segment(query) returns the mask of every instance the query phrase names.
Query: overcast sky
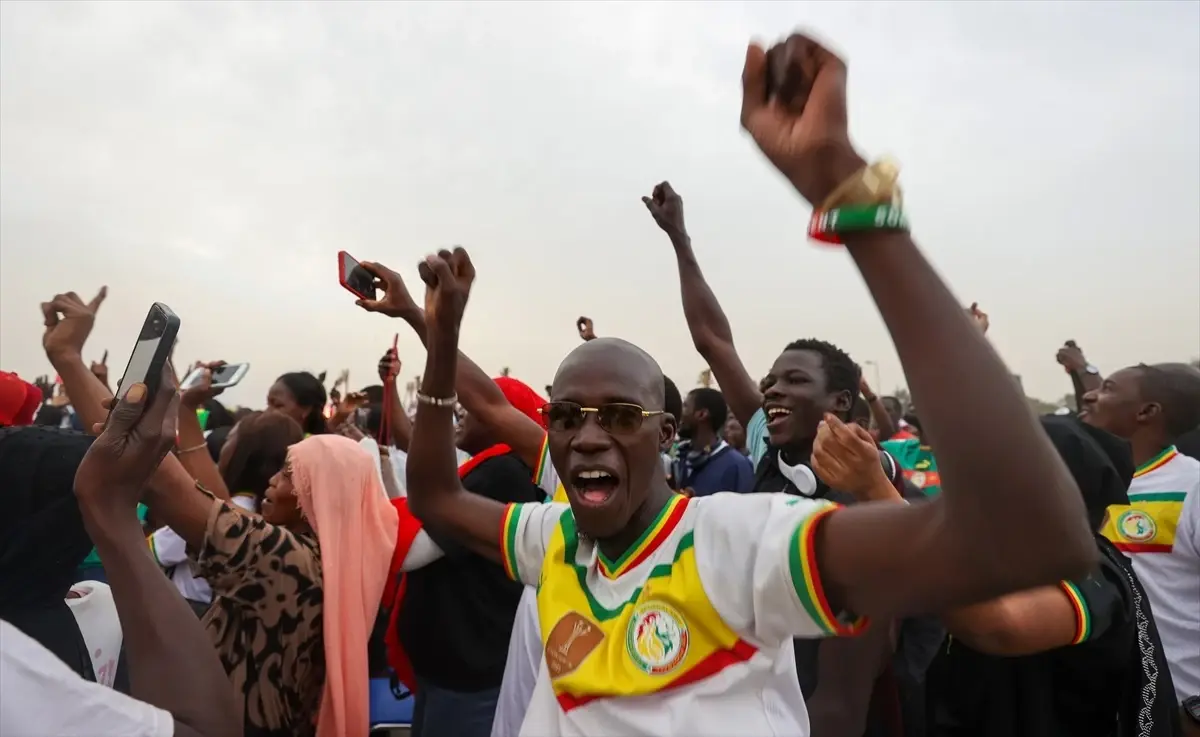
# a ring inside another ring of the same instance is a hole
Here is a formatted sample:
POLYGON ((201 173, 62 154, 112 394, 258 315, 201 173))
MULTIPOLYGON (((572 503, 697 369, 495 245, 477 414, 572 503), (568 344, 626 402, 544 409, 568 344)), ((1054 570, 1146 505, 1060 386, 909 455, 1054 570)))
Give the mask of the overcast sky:
POLYGON ((885 392, 904 380, 890 340, 848 257, 805 242, 807 206, 784 184, 738 129, 739 78, 745 43, 753 36, 771 40, 803 24, 831 40, 850 62, 851 129, 864 154, 898 159, 915 235, 965 305, 976 300, 992 315, 992 340, 1031 394, 1054 400, 1071 389, 1053 355, 1065 339, 1075 339, 1103 370, 1200 354, 1200 2, 663 3, 28 3, 4 0, 0 13, 0 367, 29 377, 46 371, 38 303, 61 291, 111 289, 85 354, 96 360, 107 348, 115 379, 151 301, 167 302, 183 319, 178 360, 250 361, 254 367, 229 402, 262 407, 267 387, 282 371, 350 369, 355 387, 370 382, 376 360, 399 330, 405 381, 422 371, 425 353, 403 324, 360 312, 336 281, 335 252, 387 263, 415 282, 417 260, 436 246, 466 244, 480 272, 463 331, 462 348, 492 373, 503 366, 540 389, 577 341, 573 322, 581 313, 595 318, 598 333, 625 337, 647 349, 685 390, 705 367, 687 335, 671 248, 638 199, 665 178, 683 195, 696 252, 734 327, 738 348, 752 374, 763 374, 786 342, 811 335, 838 343, 860 362, 876 361, 885 392))

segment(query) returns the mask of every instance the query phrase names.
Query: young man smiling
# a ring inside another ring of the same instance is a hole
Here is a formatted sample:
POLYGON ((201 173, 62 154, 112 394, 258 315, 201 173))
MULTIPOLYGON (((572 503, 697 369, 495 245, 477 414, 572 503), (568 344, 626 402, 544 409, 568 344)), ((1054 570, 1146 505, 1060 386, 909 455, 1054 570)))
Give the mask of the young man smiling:
MULTIPOLYGON (((1007 371, 903 230, 892 228, 846 234, 846 243, 894 336, 911 384, 943 453, 948 490, 937 503, 916 506, 864 505, 840 510, 828 503, 780 494, 721 494, 689 500, 672 493, 662 473, 658 450, 675 433, 675 420, 664 412, 662 371, 646 353, 622 340, 597 338, 575 349, 559 367, 547 407, 549 453, 571 504, 504 505, 465 492, 455 471, 452 425, 459 328, 475 271, 463 250, 431 256, 420 266, 426 293, 427 359, 408 466, 410 500, 416 515, 481 553, 502 561, 514 578, 537 587, 545 659, 522 730, 525 735, 809 734, 806 714, 792 668, 791 638, 857 632, 865 616, 937 610, 1076 575, 1095 563, 1078 489, 1032 419, 1007 371), (992 418, 987 433, 967 432, 981 412, 992 418), (1019 542, 996 532, 1020 524, 1028 534, 1019 542), (1045 481, 1035 489, 1019 482, 1030 473, 1045 481), (958 345, 952 356, 937 355, 936 345, 958 345), (949 384, 941 379, 947 370, 966 379, 949 384), (989 431, 1003 435, 1007 443, 990 443, 989 431)), ((864 166, 846 136, 844 64, 804 36, 794 36, 778 50, 780 90, 811 90, 802 103, 768 95, 766 53, 756 45, 747 48, 742 121, 762 150, 810 202, 824 202, 858 177, 864 166)))

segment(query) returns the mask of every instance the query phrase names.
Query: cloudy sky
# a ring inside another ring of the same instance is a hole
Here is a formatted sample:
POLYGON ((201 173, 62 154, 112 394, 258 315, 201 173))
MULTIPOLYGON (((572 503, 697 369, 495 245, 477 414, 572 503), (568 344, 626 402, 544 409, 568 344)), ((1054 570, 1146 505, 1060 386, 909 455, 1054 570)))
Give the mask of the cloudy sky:
POLYGON ((1200 356, 1200 4, 1194 2, 1080 3, 541 3, 25 3, 0 3, 0 367, 30 376, 46 372, 37 304, 59 291, 110 288, 86 357, 109 352, 118 375, 149 303, 163 300, 183 318, 178 358, 250 361, 254 368, 229 400, 260 407, 273 377, 287 370, 351 370, 353 385, 363 386, 398 330, 407 380, 421 372, 425 355, 404 325, 360 312, 336 282, 335 252, 388 263, 416 282, 416 262, 435 247, 461 242, 470 249, 480 274, 464 328, 463 348, 491 372, 504 367, 540 388, 577 341, 573 322, 581 313, 595 318, 598 333, 623 336, 647 348, 682 387, 692 387, 703 365, 686 336, 672 251, 638 199, 665 178, 683 195, 696 250, 736 332, 738 347, 752 373, 764 372, 783 345, 797 337, 825 337, 878 367, 885 391, 904 379, 887 334, 848 257, 805 243, 806 205, 782 183, 738 128, 739 73, 747 39, 773 39, 803 24, 830 40, 849 60, 852 132, 867 156, 892 155, 902 164, 907 202, 919 241, 965 304, 976 300, 992 315, 992 340, 1032 394, 1053 400, 1071 389, 1053 355, 1065 339, 1075 339, 1101 368, 1200 356))

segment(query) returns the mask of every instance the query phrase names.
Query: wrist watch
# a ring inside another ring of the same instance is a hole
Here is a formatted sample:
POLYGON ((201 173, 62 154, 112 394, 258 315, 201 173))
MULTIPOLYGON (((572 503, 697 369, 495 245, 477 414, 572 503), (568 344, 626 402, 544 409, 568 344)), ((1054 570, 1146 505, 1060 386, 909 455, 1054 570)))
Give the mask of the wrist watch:
POLYGON ((1084 371, 1085 373, 1098 376, 1100 374, 1100 370, 1096 366, 1089 363, 1085 366, 1084 371))
POLYGON ((1182 709, 1184 716, 1188 718, 1196 724, 1200 724, 1200 695, 1195 695, 1185 698, 1182 702, 1182 709))

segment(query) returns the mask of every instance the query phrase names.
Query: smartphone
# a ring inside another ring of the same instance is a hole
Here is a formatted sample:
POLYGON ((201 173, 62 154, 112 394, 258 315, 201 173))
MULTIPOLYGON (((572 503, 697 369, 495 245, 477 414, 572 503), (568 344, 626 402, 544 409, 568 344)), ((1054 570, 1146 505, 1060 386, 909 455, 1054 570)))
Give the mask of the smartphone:
POLYGON ((163 369, 169 359, 175 342, 180 324, 180 319, 170 308, 161 303, 154 303, 151 307, 141 329, 130 359, 117 387, 116 399, 123 399, 132 385, 139 382, 146 384, 149 398, 155 396, 160 384, 163 369))
MULTIPOLYGON (((238 364, 227 364, 212 370, 212 388, 228 388, 236 385, 244 378, 250 367, 250 363, 240 363, 238 364)), ((203 374, 204 368, 198 367, 189 373, 180 384, 180 389, 185 390, 193 387, 199 382, 203 374)))
POLYGON ((345 251, 338 251, 339 282, 344 288, 362 299, 373 300, 377 297, 374 277, 361 266, 359 262, 352 257, 345 251))

